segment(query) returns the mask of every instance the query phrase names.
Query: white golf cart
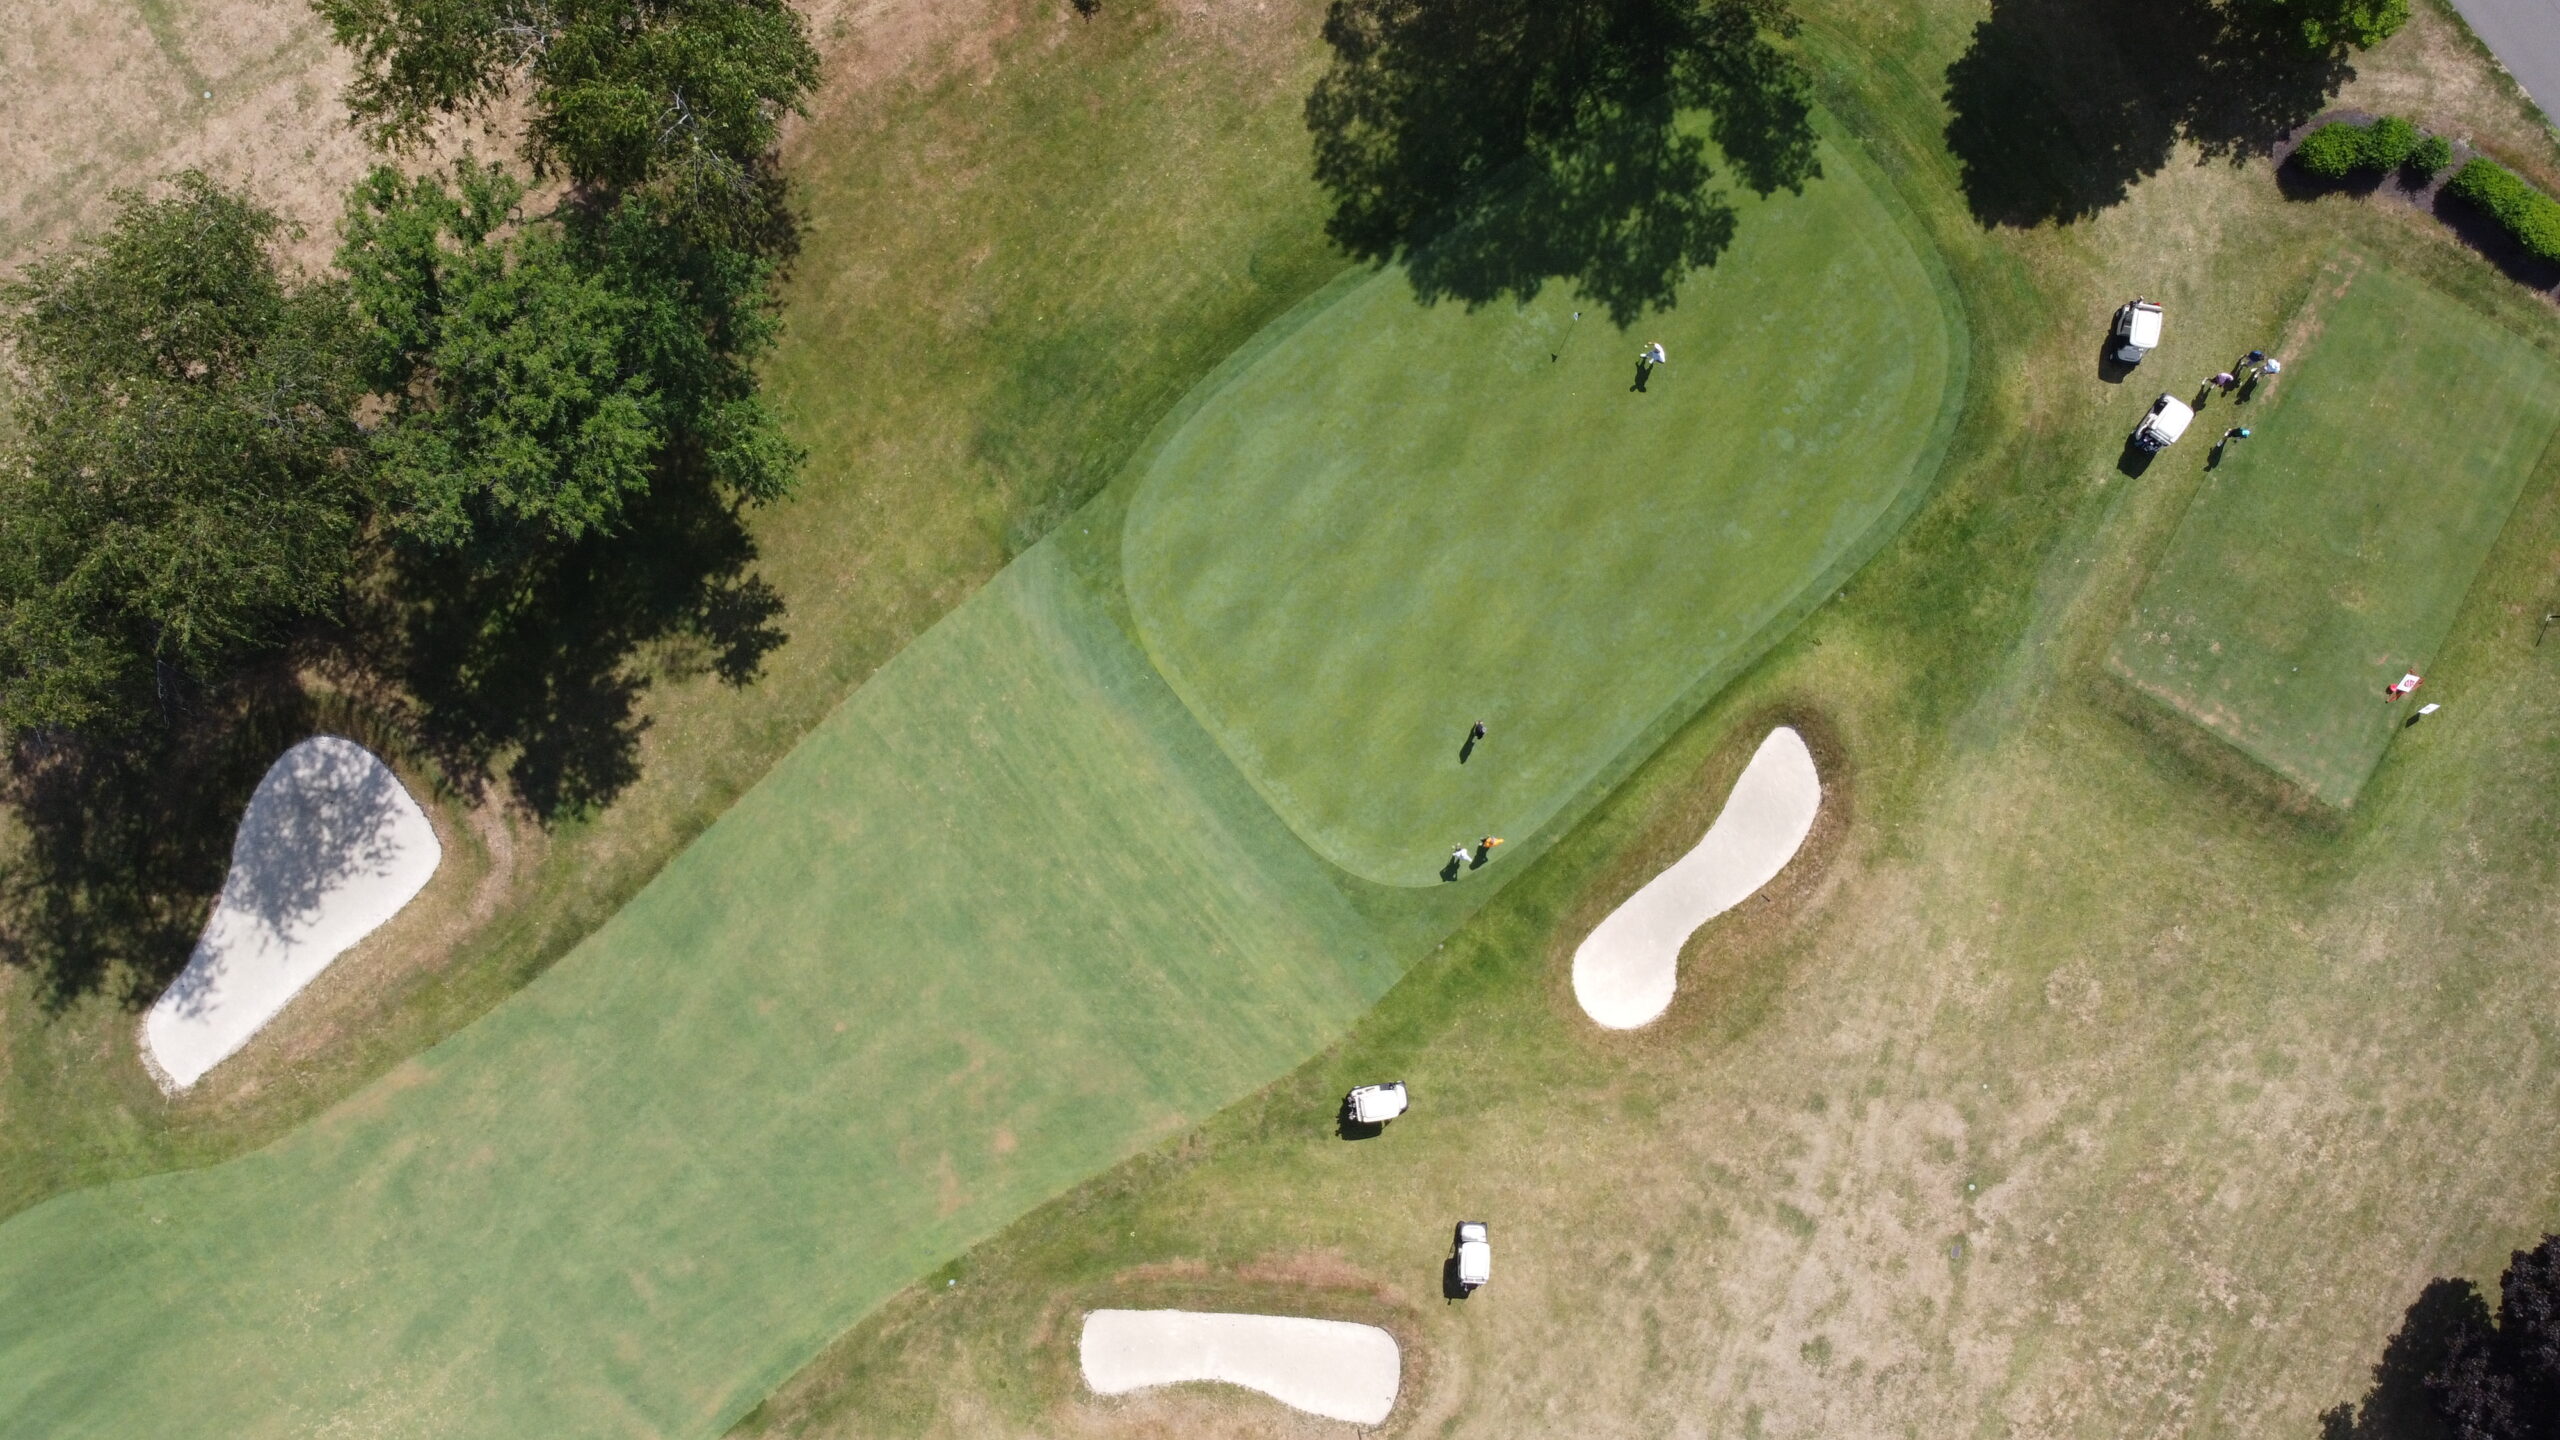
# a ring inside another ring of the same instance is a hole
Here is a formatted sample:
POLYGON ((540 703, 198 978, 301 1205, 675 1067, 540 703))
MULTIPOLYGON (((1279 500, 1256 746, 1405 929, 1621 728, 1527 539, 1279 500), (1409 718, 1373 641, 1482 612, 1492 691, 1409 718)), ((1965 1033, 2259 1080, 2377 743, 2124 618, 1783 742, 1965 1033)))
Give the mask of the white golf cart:
POLYGON ((2132 436, 2132 443, 2143 451, 2155 453, 2176 442, 2194 421, 2195 413, 2187 404, 2164 392, 2154 403, 2132 436))
POLYGON ((2164 319, 2163 306, 2138 297, 2119 308, 2115 318, 2112 334, 2117 343, 2112 356, 2123 365, 2138 365, 2160 342, 2164 319))
POLYGON ((1406 1112, 1409 1104, 1408 1092, 1404 1083, 1399 1081, 1357 1087, 1346 1095, 1345 1106, 1349 1118, 1356 1124, 1381 1126, 1406 1112))
POLYGON ((1457 1285, 1462 1292, 1469 1293, 1489 1282, 1491 1270, 1491 1255, 1487 1225, 1481 1221, 1459 1222, 1455 1230, 1454 1266, 1457 1285))

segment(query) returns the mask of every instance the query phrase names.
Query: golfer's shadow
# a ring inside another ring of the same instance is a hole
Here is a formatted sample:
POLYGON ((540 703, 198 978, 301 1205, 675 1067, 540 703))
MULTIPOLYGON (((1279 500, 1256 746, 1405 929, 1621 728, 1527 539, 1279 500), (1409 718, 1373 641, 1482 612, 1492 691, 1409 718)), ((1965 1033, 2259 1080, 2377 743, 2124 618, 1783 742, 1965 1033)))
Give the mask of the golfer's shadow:
POLYGON ((1440 878, 1445 882, 1453 882, 1459 878, 1465 867, 1464 856, 1453 853, 1440 872, 1440 878))
POLYGON ((1462 745, 1457 758, 1462 765, 1469 761, 1476 748, 1477 740, 1471 735, 1462 745))
POLYGON ((1639 393, 1646 392, 1653 369, 1651 362, 1639 360, 1635 373, 1634 380, 1630 388, 1632 392, 1639 393))

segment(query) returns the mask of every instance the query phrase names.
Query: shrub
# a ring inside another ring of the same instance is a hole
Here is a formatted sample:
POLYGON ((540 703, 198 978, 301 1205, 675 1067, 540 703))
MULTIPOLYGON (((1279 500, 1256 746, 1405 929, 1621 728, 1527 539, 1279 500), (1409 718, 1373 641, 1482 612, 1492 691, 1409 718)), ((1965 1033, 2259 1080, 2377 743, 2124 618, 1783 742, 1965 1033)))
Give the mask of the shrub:
POLYGON ((2397 116, 2384 116, 2364 131, 2364 163, 2367 168, 2385 170, 2398 168, 2406 162, 2421 141, 2421 133, 2411 121, 2397 116))
POLYGON ((2419 142, 2405 162, 2408 168, 2430 179, 2444 170, 2452 161, 2451 144, 2441 136, 2429 135, 2419 142))
POLYGON ((2395 33, 2407 22, 2410 12, 2409 0, 2255 0, 2256 5, 2281 23, 2290 22, 2305 49, 2316 54, 2335 54, 2345 50, 2367 48, 2395 33))
POLYGON ((2307 173, 2326 179, 2342 179, 2363 166, 2366 149, 2364 128, 2345 122, 2333 122, 2321 127, 2303 140, 2294 153, 2294 159, 2307 173))
POLYGON ((2323 179, 2340 180, 2357 171, 2387 171, 2412 163, 2417 153, 2430 146, 2445 153, 2429 174, 2449 163, 2450 149, 2442 139, 2425 136, 2412 121, 2396 116, 2385 116, 2364 127, 2341 121, 2325 125, 2305 138, 2294 155, 2304 170, 2323 179))
POLYGON ((2490 160, 2475 157, 2449 182, 2452 190, 2493 217, 2535 256, 2560 264, 2560 203, 2490 160))

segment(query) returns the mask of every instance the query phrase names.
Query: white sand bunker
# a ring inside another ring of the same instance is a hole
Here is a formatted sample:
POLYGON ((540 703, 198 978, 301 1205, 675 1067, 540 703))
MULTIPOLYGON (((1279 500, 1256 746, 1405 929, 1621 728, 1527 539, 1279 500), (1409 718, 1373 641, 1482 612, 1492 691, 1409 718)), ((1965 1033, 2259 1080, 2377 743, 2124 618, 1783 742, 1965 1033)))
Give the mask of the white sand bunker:
POLYGON ((1096 1393, 1117 1395, 1156 1385, 1213 1380, 1253 1389, 1305 1412, 1362 1425, 1380 1424, 1392 1410, 1400 1383, 1400 1353, 1394 1337, 1381 1328, 1353 1323, 1296 1317, 1158 1310, 1099 1310, 1088 1313, 1080 1342, 1082 1373, 1096 1393))
POLYGON ((1751 896, 1784 868, 1808 836, 1821 800, 1820 782, 1812 755, 1797 731, 1781 726, 1763 741, 1737 782, 1720 813, 1698 845, 1613 911, 1576 949, 1572 973, 1575 996, 1588 1015, 1605 1028, 1630 1029, 1649 1023, 1668 1009, 1675 992, 1678 954, 1699 926, 1751 896))
POLYGON ((324 736, 298 743, 275 762, 257 785, 236 834, 229 872, 188 966, 151 1009, 143 1025, 143 1053, 168 1088, 182 1091, 239 1048, 339 955, 391 918, 423 888, 441 861, 440 846, 425 814, 382 760, 349 739, 324 736))

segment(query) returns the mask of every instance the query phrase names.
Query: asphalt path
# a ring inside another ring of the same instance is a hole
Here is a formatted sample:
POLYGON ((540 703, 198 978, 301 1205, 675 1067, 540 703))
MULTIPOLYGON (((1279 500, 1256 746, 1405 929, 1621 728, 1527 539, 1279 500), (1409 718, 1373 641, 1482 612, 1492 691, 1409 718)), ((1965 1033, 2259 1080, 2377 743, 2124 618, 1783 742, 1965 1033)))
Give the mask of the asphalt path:
POLYGON ((2549 117, 2560 117, 2560 0, 2455 0, 2456 9, 2549 117))

